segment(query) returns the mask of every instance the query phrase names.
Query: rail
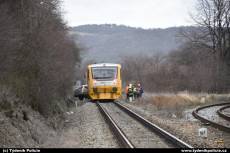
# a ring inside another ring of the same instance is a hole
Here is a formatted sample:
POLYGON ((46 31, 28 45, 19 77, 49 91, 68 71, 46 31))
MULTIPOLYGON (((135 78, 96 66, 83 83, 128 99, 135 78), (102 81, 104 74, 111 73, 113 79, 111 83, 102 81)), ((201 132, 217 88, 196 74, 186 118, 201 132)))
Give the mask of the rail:
POLYGON ((125 148, 135 148, 133 144, 130 141, 125 134, 121 129, 115 122, 109 114, 100 104, 101 103, 96 102, 98 103, 96 103, 100 111, 103 115, 110 127, 111 127, 114 134, 125 148))
POLYGON ((200 115, 199 112, 201 110, 206 109, 212 107, 227 105, 228 105, 230 104, 229 102, 227 103, 222 103, 210 105, 205 106, 197 108, 197 109, 192 112, 193 116, 199 120, 207 123, 211 124, 212 126, 224 131, 229 132, 230 132, 230 127, 228 127, 224 125, 218 123, 210 120, 206 118, 205 117, 200 115))
POLYGON ((230 105, 223 107, 218 110, 217 112, 219 116, 229 121, 230 121, 230 116, 225 114, 226 113, 223 113, 224 110, 230 108, 230 105))
POLYGON ((118 102, 114 102, 114 104, 116 104, 119 108, 123 110, 132 117, 138 121, 142 124, 147 127, 152 131, 157 134, 162 136, 164 138, 169 142, 173 144, 177 147, 182 148, 193 148, 192 146, 184 142, 175 136, 166 131, 158 126, 149 121, 133 111, 118 102))

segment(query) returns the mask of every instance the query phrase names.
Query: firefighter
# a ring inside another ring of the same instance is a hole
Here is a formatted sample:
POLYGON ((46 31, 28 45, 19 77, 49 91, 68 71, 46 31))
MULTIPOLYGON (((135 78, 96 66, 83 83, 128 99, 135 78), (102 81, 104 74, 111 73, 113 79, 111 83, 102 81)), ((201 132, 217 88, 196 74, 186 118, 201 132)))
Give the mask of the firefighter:
POLYGON ((131 101, 133 100, 134 93, 133 95, 133 85, 131 84, 129 84, 127 92, 127 98, 130 102, 131 101))
POLYGON ((138 91, 136 86, 133 86, 133 94, 135 100, 138 96, 138 91))

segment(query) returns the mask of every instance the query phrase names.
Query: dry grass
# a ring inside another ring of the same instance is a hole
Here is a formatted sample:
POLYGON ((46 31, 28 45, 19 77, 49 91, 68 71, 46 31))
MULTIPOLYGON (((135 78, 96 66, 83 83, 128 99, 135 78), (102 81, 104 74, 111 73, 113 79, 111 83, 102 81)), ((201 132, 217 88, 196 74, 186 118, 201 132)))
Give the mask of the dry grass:
POLYGON ((221 95, 215 94, 211 94, 201 93, 197 94, 185 92, 180 92, 182 93, 172 94, 160 94, 144 97, 146 98, 143 98, 137 102, 135 102, 135 105, 141 105, 145 104, 146 105, 150 108, 151 107, 158 111, 163 111, 171 116, 172 116, 172 114, 176 115, 178 117, 182 117, 182 114, 185 109, 195 108, 193 107, 209 104, 216 103, 230 100, 230 94, 225 94, 221 95))
POLYGON ((185 92, 184 93, 180 93, 171 95, 160 95, 152 96, 148 101, 155 105, 158 109, 176 109, 179 107, 188 107, 193 106, 206 104, 211 103, 216 103, 230 100, 230 94, 226 94, 222 95, 214 94, 193 94, 185 92))

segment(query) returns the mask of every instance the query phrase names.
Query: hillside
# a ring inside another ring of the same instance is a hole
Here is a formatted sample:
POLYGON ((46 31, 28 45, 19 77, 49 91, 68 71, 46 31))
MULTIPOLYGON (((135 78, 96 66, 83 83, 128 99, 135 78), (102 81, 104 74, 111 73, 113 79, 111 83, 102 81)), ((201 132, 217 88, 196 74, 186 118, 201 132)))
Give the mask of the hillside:
POLYGON ((179 36, 181 30, 190 27, 175 27, 164 29, 145 29, 114 25, 106 24, 104 25, 85 25, 71 28, 71 34, 77 42, 84 48, 85 48, 85 52, 83 56, 83 60, 92 59, 98 62, 115 62, 119 61, 121 56, 135 54, 141 54, 150 55, 156 53, 167 53, 178 48, 183 42, 179 36))

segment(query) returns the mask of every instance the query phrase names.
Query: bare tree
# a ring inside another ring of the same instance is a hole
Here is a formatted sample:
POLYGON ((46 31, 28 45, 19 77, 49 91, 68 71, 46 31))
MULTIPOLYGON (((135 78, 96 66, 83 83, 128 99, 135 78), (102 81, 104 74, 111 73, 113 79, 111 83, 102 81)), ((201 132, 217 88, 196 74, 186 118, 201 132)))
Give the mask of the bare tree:
MULTIPOLYGON (((229 22, 230 22, 230 0, 197 0, 197 14, 191 15, 197 26, 190 31, 185 31, 181 34, 186 37, 183 37, 188 39, 188 42, 192 42, 194 50, 201 50, 211 52, 213 56, 211 61, 210 59, 209 64, 212 68, 213 77, 214 87, 211 91, 222 92, 226 90, 226 84, 230 85, 229 75, 230 65, 230 26, 229 22)), ((206 57, 209 54, 205 54, 206 57)))
POLYGON ((192 15, 192 17, 195 22, 199 27, 200 29, 195 32, 195 31, 190 32, 189 36, 190 40, 194 43, 196 43, 211 49, 213 52, 217 54, 219 58, 223 60, 228 59, 229 59, 230 55, 230 24, 230 1, 228 0, 198 0, 197 7, 197 15, 192 15))

